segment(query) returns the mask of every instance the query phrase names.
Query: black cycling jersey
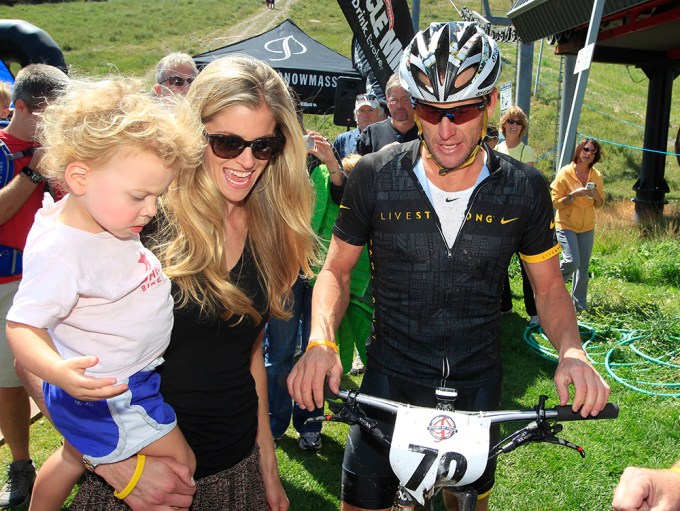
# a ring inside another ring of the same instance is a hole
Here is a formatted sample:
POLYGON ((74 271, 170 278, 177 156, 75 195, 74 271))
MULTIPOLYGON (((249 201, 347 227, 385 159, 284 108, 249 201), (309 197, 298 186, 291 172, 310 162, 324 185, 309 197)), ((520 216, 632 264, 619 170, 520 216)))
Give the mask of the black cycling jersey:
POLYGON ((499 346, 501 293, 511 257, 517 251, 527 262, 538 262, 557 255, 560 251, 554 236, 553 212, 547 184, 537 170, 486 149, 490 175, 479 184, 470 198, 465 219, 450 250, 442 233, 440 221, 413 170, 419 156, 419 140, 390 147, 362 158, 352 173, 345 190, 340 211, 333 232, 339 239, 354 245, 369 243, 375 307, 373 339, 368 349, 369 362, 385 374, 428 386, 439 386, 444 378, 449 386, 469 388, 501 380, 501 370, 499 346))

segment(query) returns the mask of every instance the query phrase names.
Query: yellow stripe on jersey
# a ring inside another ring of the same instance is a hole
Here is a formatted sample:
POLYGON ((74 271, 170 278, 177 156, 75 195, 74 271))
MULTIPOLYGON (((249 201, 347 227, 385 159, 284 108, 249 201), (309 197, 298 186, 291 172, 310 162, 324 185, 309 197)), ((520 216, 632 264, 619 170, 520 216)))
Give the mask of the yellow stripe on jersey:
POLYGON ((520 253, 519 255, 521 259, 529 263, 536 263, 545 261, 553 257, 558 255, 562 251, 561 246, 558 244, 553 247, 547 251, 540 254, 532 255, 527 255, 520 253))

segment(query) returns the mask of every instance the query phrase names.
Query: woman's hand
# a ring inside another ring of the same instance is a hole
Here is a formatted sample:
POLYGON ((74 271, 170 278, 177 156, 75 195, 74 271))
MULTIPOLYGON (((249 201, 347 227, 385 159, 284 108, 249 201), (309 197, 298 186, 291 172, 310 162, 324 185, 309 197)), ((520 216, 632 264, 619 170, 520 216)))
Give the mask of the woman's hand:
POLYGON ((340 186, 344 177, 340 164, 335 156, 335 153, 332 144, 318 132, 307 130, 307 135, 311 136, 315 142, 316 148, 307 150, 309 153, 317 157, 327 167, 331 177, 331 181, 340 186))
MULTIPOLYGON (((192 502, 196 487, 189 467, 178 462, 170 457, 147 457, 145 466, 140 480, 128 497, 123 500, 134 511, 164 511, 187 510, 192 502)), ((136 458, 134 457, 117 463, 98 465, 95 472, 105 479, 107 483, 117 490, 125 488, 133 475, 136 465, 136 458)))
POLYGON ((586 197, 594 200, 597 196, 597 192, 594 188, 592 190, 585 187, 579 187, 569 193, 573 197, 586 197))

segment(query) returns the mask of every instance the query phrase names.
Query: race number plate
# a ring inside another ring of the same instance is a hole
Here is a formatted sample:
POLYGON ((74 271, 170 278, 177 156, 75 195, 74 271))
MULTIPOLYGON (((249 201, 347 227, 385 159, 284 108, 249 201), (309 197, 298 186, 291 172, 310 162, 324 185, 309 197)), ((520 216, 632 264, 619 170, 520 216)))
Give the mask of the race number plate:
POLYGON ((486 467, 489 449, 489 437, 490 421, 477 416, 417 407, 399 407, 389 457, 393 471, 404 486, 420 504, 424 505, 424 495, 429 492, 436 486, 460 486, 472 483, 480 477, 486 467))

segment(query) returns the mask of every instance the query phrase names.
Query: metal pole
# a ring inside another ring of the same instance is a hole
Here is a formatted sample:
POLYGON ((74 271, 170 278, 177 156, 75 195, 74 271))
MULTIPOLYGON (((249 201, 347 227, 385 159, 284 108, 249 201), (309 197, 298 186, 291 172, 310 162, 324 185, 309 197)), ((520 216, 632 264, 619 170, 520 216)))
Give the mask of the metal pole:
POLYGON ((419 32, 419 22, 420 4, 420 0, 412 0, 412 24, 415 32, 419 32))
MULTIPOLYGON (((531 95, 531 86, 534 46, 533 42, 528 44, 522 43, 519 44, 518 54, 517 75, 515 97, 515 105, 519 106, 530 119, 531 95)), ((522 140, 527 143, 527 136, 525 135, 522 140)))
MULTIPOLYGON (((568 163, 571 159, 571 155, 567 152, 568 148, 573 147, 575 143, 576 133, 580 117, 581 108, 584 97, 589 74, 590 64, 586 68, 579 72, 577 82, 576 93, 572 105, 569 119, 560 157, 560 168, 568 163)), ((596 43, 602 15, 605 0, 595 0, 588 30, 585 47, 596 43)))
POLYGON ((543 47, 544 47, 545 38, 544 37, 541 41, 538 60, 537 71, 534 88, 533 95, 535 97, 537 93, 537 90, 541 68, 542 60, 543 47))

